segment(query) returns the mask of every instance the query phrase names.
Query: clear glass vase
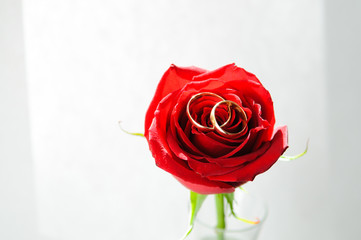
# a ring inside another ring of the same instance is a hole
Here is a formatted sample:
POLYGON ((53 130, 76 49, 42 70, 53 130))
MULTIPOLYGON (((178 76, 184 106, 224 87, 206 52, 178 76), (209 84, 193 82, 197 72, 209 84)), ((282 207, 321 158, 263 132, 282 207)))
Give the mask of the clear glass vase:
POLYGON ((237 219, 230 214, 230 210, 226 208, 226 229, 216 229, 216 209, 214 196, 208 196, 198 214, 194 229, 187 240, 255 240, 257 239, 263 224, 267 217, 268 211, 266 203, 261 198, 240 190, 235 192, 235 198, 234 211, 238 217, 253 221, 259 220, 259 224, 250 224, 237 219))

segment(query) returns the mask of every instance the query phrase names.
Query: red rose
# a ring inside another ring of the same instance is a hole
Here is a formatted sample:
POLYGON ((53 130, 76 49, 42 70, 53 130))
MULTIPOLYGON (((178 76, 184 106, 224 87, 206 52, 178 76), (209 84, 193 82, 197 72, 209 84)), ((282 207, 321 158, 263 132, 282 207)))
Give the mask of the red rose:
POLYGON ((157 166, 172 174, 185 186, 195 192, 202 194, 228 193, 234 191, 236 187, 253 180, 255 176, 266 171, 274 164, 287 148, 287 126, 274 128, 275 121, 273 103, 269 93, 255 76, 231 63, 212 72, 194 67, 179 67, 172 65, 163 76, 158 86, 145 118, 145 135, 157 166))

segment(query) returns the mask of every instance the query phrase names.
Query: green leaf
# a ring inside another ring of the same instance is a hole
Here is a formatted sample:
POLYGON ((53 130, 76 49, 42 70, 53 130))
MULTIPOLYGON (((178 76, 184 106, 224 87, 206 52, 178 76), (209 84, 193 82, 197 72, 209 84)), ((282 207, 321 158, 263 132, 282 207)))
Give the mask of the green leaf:
POLYGON ((144 134, 140 133, 130 132, 126 130, 123 128, 122 129, 121 122, 120 120, 118 123, 120 129, 124 132, 130 135, 136 136, 145 137, 144 134))
POLYGON ((233 204, 234 200, 234 193, 225 193, 224 195, 230 208, 232 214, 233 216, 234 210, 233 204))
POLYGON ((280 159, 282 161, 291 161, 297 159, 301 157, 307 153, 308 149, 309 139, 306 144, 306 149, 304 150, 305 151, 297 155, 293 156, 281 156, 280 159))
POLYGON ((240 186, 239 189, 248 194, 248 192, 244 187, 240 186))
POLYGON ((228 205, 229 205, 232 216, 236 218, 236 219, 244 222, 250 224, 258 224, 260 222, 259 219, 256 219, 256 221, 254 221, 243 218, 238 217, 234 211, 234 193, 228 193, 224 194, 226 198, 228 205))
POLYGON ((189 227, 186 233, 182 238, 183 239, 185 239, 191 232, 193 230, 194 222, 196 218, 196 216, 202 205, 207 196, 208 195, 199 194, 192 191, 190 191, 190 199, 191 209, 189 223, 189 227))
POLYGON ((191 209, 190 225, 192 225, 193 224, 197 214, 201 207, 205 199, 206 199, 207 195, 200 194, 190 191, 191 209))

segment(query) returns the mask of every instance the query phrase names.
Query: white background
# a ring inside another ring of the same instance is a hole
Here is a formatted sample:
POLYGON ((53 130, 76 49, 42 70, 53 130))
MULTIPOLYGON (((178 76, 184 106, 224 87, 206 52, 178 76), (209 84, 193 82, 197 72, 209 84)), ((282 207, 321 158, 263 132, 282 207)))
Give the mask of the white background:
POLYGON ((320 239, 356 239, 360 234, 359 221, 361 196, 357 186, 361 182, 359 148, 361 142, 360 83, 361 77, 359 71, 361 51, 360 17, 361 5, 358 1, 285 0, 173 1, 126 1, 74 0, 54 1, 26 0, 20 1, 0 0, 0 7, 0 200, 0 239, 42 239, 46 240, 95 239, 178 239, 186 228, 188 192, 168 174, 156 167, 144 139, 126 135, 119 130, 117 122, 122 119, 124 127, 132 131, 143 132, 144 115, 159 80, 171 63, 181 66, 195 65, 207 69, 214 69, 232 62, 256 74, 273 96, 278 125, 289 125, 289 156, 303 151, 306 141, 310 138, 309 152, 306 157, 290 163, 279 162, 268 172, 259 176, 247 186, 251 191, 259 192, 269 202, 270 214, 259 240, 320 239))

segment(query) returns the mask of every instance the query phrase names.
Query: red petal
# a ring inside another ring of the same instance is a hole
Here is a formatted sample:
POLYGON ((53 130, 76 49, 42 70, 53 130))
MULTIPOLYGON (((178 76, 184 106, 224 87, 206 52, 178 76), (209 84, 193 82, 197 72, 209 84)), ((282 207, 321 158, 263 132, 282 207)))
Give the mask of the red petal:
POLYGON ((273 137, 270 148, 262 155, 255 160, 251 162, 247 163, 241 168, 228 174, 223 175, 219 176, 211 176, 207 178, 211 180, 216 180, 220 181, 229 182, 252 181, 255 177, 255 176, 268 170, 279 158, 288 147, 287 134, 287 126, 282 126, 284 127, 277 128, 273 137))
MULTIPOLYGON (((242 95, 248 101, 254 101, 255 104, 259 104, 261 107, 261 116, 264 120, 268 121, 271 126, 271 130, 272 129, 275 123, 274 110, 273 106, 273 102, 269 93, 262 85, 251 81, 231 81, 226 84, 231 87, 230 88, 236 89, 240 92, 239 93, 238 95, 242 95)), ((270 131, 269 134, 268 138, 270 139, 272 135, 272 131, 270 131)))
POLYGON ((243 164, 254 160, 266 152, 270 146, 270 142, 268 142, 263 144, 260 148, 253 152, 240 156, 225 158, 213 158, 205 157, 208 162, 214 163, 221 167, 233 167, 240 166, 243 164))
POLYGON ((193 77, 206 72, 206 70, 194 67, 178 67, 172 64, 169 69, 165 73, 160 81, 158 85, 154 96, 147 111, 145 119, 145 136, 149 135, 148 134, 148 130, 152 122, 156 108, 161 100, 170 93, 180 89, 184 87, 187 83, 191 82, 193 77))
POLYGON ((149 133, 149 137, 148 141, 150 149, 156 161, 157 166, 170 173, 176 177, 180 182, 188 188, 193 191, 201 194, 205 194, 226 193, 235 191, 232 185, 222 182, 216 181, 211 181, 201 176, 189 168, 186 162, 182 160, 171 154, 170 150, 161 135, 159 135, 160 129, 165 126, 158 126, 157 118, 155 118, 150 128, 149 133))
POLYGON ((192 140, 193 145, 197 147, 198 149, 207 155, 213 157, 219 157, 224 155, 230 152, 234 149, 234 146, 231 146, 224 144, 209 137, 208 134, 200 133, 198 133, 193 135, 192 140))
POLYGON ((233 167, 226 167, 228 168, 222 167, 214 163, 204 162, 199 161, 192 159, 188 159, 188 164, 193 170, 199 174, 204 177, 222 175, 227 174, 236 170, 240 167, 239 166, 233 167))
POLYGON ((199 193, 206 194, 234 192, 234 188, 232 185, 218 181, 211 181, 201 176, 188 167, 188 163, 173 154, 168 144, 166 137, 169 121, 169 116, 171 112, 169 108, 174 105, 174 101, 179 93, 175 92, 170 94, 160 102, 156 111, 155 110, 154 118, 148 132, 147 138, 150 150, 155 160, 157 166, 177 177, 176 178, 183 184, 191 190, 199 193))
POLYGON ((235 80, 243 80, 255 82, 259 84, 261 84, 260 82, 255 75, 246 71, 242 68, 238 67, 233 63, 212 71, 209 71, 195 77, 194 76, 194 80, 200 81, 204 80, 217 78, 217 80, 219 80, 223 82, 227 82, 235 80))
POLYGON ((235 186, 229 185, 229 187, 214 186, 210 186, 204 185, 198 183, 192 182, 186 180, 175 176, 175 177, 179 182, 192 191, 201 194, 212 194, 227 193, 231 193, 235 191, 235 187, 237 187, 244 183, 238 183, 238 186, 235 186))

